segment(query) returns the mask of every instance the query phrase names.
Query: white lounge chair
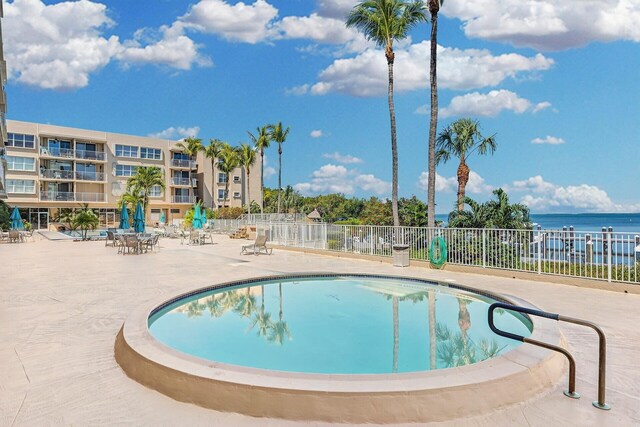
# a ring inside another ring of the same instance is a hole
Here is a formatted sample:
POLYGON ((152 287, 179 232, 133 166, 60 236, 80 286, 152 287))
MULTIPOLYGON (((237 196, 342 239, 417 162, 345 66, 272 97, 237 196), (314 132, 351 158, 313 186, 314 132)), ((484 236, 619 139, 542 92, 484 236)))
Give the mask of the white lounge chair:
POLYGON ((241 254, 247 254, 252 253, 257 256, 261 253, 271 255, 273 249, 266 246, 267 239, 267 235, 262 235, 258 236, 253 244, 247 245, 242 246, 241 254))

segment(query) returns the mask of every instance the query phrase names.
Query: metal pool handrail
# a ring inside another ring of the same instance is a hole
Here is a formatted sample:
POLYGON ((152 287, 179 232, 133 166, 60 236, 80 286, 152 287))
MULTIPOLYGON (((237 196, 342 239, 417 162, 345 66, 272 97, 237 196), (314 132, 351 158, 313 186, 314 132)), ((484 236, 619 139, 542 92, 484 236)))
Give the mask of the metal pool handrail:
POLYGON ((595 330, 599 337, 599 365, 598 388, 598 400, 593 402, 593 406, 599 409, 609 410, 610 406, 605 401, 605 383, 606 361, 606 339, 604 334, 600 327, 591 322, 579 319, 513 305, 499 302, 490 305, 488 312, 488 323, 492 331, 498 335, 515 340, 545 348, 554 351, 559 352, 566 356, 569 362, 569 388, 563 392, 568 397, 578 399, 581 395, 575 392, 575 361, 572 355, 566 350, 557 346, 498 329, 494 323, 494 311, 498 308, 550 319, 589 327, 595 330))

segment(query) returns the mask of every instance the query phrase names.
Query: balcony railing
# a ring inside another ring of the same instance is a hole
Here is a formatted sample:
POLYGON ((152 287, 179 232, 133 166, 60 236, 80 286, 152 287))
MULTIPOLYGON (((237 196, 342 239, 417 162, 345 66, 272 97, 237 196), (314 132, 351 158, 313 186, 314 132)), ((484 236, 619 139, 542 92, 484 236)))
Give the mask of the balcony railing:
POLYGON ((195 203, 195 196, 194 196, 173 195, 171 199, 172 203, 191 204, 195 203))
POLYGON ((193 187, 197 187, 197 179, 192 179, 180 177, 174 177, 172 178, 171 179, 171 185, 176 186, 187 186, 191 185, 193 187))
POLYGON ((106 153, 104 152, 92 150, 75 150, 75 156, 77 159, 90 160, 101 161, 105 161, 106 157, 106 153))
POLYGON ((172 159, 170 165, 171 167, 176 168, 182 168, 195 169, 196 167, 196 162, 192 160, 174 159, 172 159))
POLYGON ((40 177, 42 178, 60 180, 74 180, 74 172, 66 170, 61 170, 41 169, 40 172, 40 177))
POLYGON ((56 201, 54 202, 63 201, 90 202, 105 202, 105 193, 94 193, 72 192, 44 191, 40 191, 40 200, 43 201, 56 201))
POLYGON ((40 155, 43 156, 53 157, 66 158, 74 158, 74 151, 71 149, 58 148, 54 148, 40 147, 40 155))
POLYGON ((105 174, 101 172, 75 172, 75 177, 77 180, 88 181, 101 181, 101 182, 105 180, 105 174))

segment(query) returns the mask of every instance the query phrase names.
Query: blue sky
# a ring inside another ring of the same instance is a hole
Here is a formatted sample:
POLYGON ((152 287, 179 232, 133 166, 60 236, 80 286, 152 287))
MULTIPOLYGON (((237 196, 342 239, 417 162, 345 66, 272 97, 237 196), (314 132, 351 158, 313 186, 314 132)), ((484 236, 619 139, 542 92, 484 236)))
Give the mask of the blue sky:
MULTIPOLYGON (((283 184, 291 184, 307 195, 340 191, 349 195, 386 197, 390 194, 391 162, 384 54, 353 31, 344 29, 341 18, 357 2, 350 0, 231 0, 83 1, 71 2, 16 0, 4 3, 3 38, 8 70, 8 118, 140 135, 159 135, 173 140, 194 134, 206 141, 214 137, 233 143, 248 142, 246 131, 280 120, 292 130, 283 148, 283 184)), ((472 158, 468 195, 485 201, 495 187, 507 188, 512 200, 528 204, 534 212, 639 212, 638 169, 640 158, 640 82, 636 76, 640 65, 640 3, 627 0, 591 0, 588 8, 580 2, 557 3, 550 0, 446 0, 442 9, 439 32, 440 129, 455 119, 468 116, 479 120, 486 135, 496 133, 498 148, 494 156, 472 158)), ((415 28, 410 38, 396 45, 395 77, 401 196, 426 197, 428 115, 422 114, 428 107, 428 24, 415 28)), ((454 205, 456 161, 438 167, 437 213, 447 213, 454 205)), ((267 185, 276 186, 277 151, 269 149, 267 185)))

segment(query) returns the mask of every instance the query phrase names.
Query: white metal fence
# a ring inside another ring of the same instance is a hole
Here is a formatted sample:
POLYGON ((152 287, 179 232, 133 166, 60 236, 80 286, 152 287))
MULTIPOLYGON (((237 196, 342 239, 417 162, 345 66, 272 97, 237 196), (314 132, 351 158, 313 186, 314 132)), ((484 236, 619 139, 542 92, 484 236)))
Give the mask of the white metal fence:
POLYGON ((610 230, 587 232, 568 230, 517 230, 434 228, 352 225, 316 224, 293 222, 270 223, 262 222, 257 224, 258 234, 267 234, 271 242, 277 245, 388 257, 392 255, 392 247, 397 244, 409 245, 410 258, 416 260, 429 260, 429 249, 433 237, 440 236, 446 241, 448 255, 447 262, 452 264, 519 271, 621 282, 640 283, 640 233, 623 233, 610 230))

